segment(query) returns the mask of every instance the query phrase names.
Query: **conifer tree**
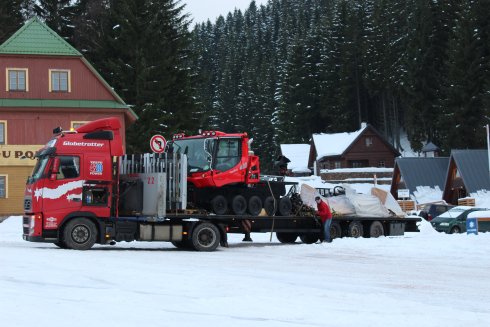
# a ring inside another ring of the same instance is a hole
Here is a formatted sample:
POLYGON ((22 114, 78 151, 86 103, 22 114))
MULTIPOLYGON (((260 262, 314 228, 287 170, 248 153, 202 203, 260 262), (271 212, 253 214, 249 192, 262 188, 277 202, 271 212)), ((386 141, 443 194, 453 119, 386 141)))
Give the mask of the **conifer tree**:
POLYGON ((25 0, 13 0, 11 1, 4 1, 0 2, 0 45, 17 31, 22 25, 23 20, 22 11, 25 0))

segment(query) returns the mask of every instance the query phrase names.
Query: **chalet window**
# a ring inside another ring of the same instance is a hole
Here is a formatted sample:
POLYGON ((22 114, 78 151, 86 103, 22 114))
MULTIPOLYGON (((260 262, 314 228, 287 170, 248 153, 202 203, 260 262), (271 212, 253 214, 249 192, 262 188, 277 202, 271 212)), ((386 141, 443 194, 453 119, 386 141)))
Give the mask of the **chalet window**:
POLYGON ((382 168, 386 167, 385 162, 386 161, 379 161, 378 163, 378 167, 382 168))
POLYGON ((368 165, 368 161, 366 160, 352 160, 354 161, 350 161, 350 164, 351 168, 360 168, 367 167, 368 165))
POLYGON ((23 68, 7 68, 7 80, 6 87, 7 87, 6 91, 28 91, 28 70, 23 68))
POLYGON ((0 121, 0 145, 8 144, 7 143, 7 122, 5 121, 0 121))
POLYGON ((372 137, 366 137, 365 140, 366 147, 368 147, 372 146, 373 142, 373 141, 372 137))
POLYGON ((81 126, 87 123, 89 121, 71 121, 71 128, 76 129, 81 126))
POLYGON ((0 198, 7 198, 7 176, 5 175, 0 175, 0 198))
POLYGON ((341 167, 341 162, 339 161, 335 161, 334 164, 334 169, 340 169, 341 167))
POLYGON ((71 84, 70 79, 71 75, 69 70, 58 70, 50 69, 49 72, 49 76, 50 82, 49 91, 52 92, 71 92, 71 84))

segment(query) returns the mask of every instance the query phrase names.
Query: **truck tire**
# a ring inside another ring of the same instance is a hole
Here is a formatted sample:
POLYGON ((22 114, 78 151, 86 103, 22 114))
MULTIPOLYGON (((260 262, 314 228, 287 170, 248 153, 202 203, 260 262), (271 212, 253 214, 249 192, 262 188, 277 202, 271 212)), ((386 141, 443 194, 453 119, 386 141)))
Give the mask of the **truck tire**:
POLYGON ((292 209, 292 205, 291 200, 289 197, 285 196, 286 197, 282 197, 279 201, 278 212, 280 216, 289 216, 291 213, 292 209))
POLYGON ((247 202, 244 196, 242 195, 235 195, 232 200, 232 209, 234 214, 238 215, 242 215, 246 212, 247 208, 247 202))
POLYGON ((192 242, 192 246, 196 251, 209 252, 213 251, 217 248, 220 243, 221 237, 219 230, 214 224, 210 223, 201 223, 194 227, 191 240, 192 242))
POLYGON ((65 244, 63 240, 59 240, 58 242, 54 242, 54 244, 58 247, 62 249, 68 249, 67 245, 65 244))
POLYGON ((332 221, 330 228, 330 235, 331 239, 341 238, 342 236, 342 230, 340 225, 341 224, 335 221, 332 221))
POLYGON ((370 226, 369 231, 369 237, 373 238, 377 238, 381 236, 384 236, 384 229, 383 224, 379 221, 373 221, 370 226))
POLYGON ((190 240, 186 240, 184 241, 174 241, 170 242, 177 248, 180 249, 189 250, 193 248, 193 246, 190 240))
POLYGON ((318 241, 319 239, 318 235, 316 234, 302 234, 304 235, 300 235, 300 239, 303 243, 308 244, 312 244, 318 241))
POLYGON ((363 236, 363 225, 358 221, 353 221, 349 224, 348 229, 348 233, 349 237, 351 237, 358 238, 363 236))
POLYGON ((214 197, 211 202, 211 207, 213 212, 218 215, 223 215, 227 212, 228 208, 228 206, 226 198, 222 195, 218 195, 214 197))
POLYGON ((297 239, 298 235, 293 233, 280 232, 276 232, 276 238, 282 243, 295 243, 296 239, 297 239))
POLYGON ((95 243, 97 238, 97 230, 96 226, 93 222, 86 218, 72 218, 66 225, 63 229, 63 241, 68 249, 83 250, 87 250, 91 248, 95 243))
POLYGON ((271 196, 269 196, 265 198, 264 204, 264 208, 266 212, 267 215, 270 216, 270 217, 275 215, 276 211, 276 203, 275 199, 271 196))
POLYGON ((255 216, 259 215, 262 209, 262 200, 257 196, 251 196, 248 202, 248 211, 250 215, 255 216))

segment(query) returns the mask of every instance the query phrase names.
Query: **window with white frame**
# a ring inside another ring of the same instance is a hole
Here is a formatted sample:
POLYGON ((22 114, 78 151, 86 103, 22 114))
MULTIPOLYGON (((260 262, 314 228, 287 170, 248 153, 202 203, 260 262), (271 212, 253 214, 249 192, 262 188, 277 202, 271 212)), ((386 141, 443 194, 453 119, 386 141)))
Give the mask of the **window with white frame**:
POLYGON ((28 91, 28 70, 25 68, 7 68, 6 80, 6 91, 19 91, 23 92, 28 91))
POLYGON ((0 145, 8 144, 7 143, 7 122, 5 121, 0 121, 0 145))
POLYGON ((89 121, 71 121, 71 128, 76 129, 81 126, 87 123, 89 121))
POLYGON ((7 198, 7 176, 5 175, 0 175, 0 198, 7 198))
POLYGON ((378 162, 378 167, 382 168, 386 167, 385 163, 386 162, 382 160, 378 162))
POLYGON ((71 84, 70 79, 71 75, 70 70, 49 69, 49 91, 52 92, 71 92, 71 84))
POLYGON ((366 137, 365 140, 366 147, 368 147, 372 146, 373 142, 373 141, 372 137, 366 137))

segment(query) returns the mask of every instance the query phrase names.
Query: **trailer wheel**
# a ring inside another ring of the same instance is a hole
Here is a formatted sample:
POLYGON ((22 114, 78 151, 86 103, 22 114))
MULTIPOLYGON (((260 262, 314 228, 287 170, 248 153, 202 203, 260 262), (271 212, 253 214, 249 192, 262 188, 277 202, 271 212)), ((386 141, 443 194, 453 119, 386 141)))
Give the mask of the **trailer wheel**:
POLYGON ((232 202, 232 209, 234 214, 238 215, 242 215, 246 212, 247 208, 247 202, 244 196, 242 195, 237 195, 233 197, 232 202))
POLYGON ((274 216, 276 212, 276 202, 272 196, 269 196, 265 198, 264 204, 264 208, 268 216, 274 216))
POLYGON ((91 248, 95 243, 97 238, 97 228, 93 222, 86 218, 74 218, 67 223, 63 230, 63 240, 67 248, 71 249, 80 250, 87 250, 91 248))
POLYGON ((276 233, 276 238, 282 243, 295 243, 296 239, 297 239, 298 235, 293 233, 277 232, 276 233))
POLYGON ((350 237, 358 238, 363 236, 363 227, 361 223, 357 221, 353 221, 349 224, 348 229, 348 233, 350 237))
POLYGON ((262 200, 257 196, 251 196, 248 202, 248 213, 253 216, 255 216, 259 215, 262 209, 262 200))
POLYGON ((369 232, 369 236, 372 238, 377 238, 381 236, 384 236, 384 228, 381 222, 379 221, 373 221, 370 226, 369 232))
POLYGON ((316 234, 302 234, 304 235, 300 235, 300 239, 303 243, 308 244, 312 244, 318 241, 319 239, 318 235, 316 234))
POLYGON ((222 195, 218 195, 214 197, 211 202, 212 211, 216 214, 218 215, 222 215, 226 213, 228 208, 227 202, 226 198, 222 195))
POLYGON ((279 205, 278 210, 280 215, 283 216, 288 216, 291 214, 292 206, 291 200, 289 197, 285 196, 286 197, 282 197, 279 201, 279 205))
POLYGON ((199 251, 208 252, 213 251, 217 248, 220 243, 220 233, 218 229, 214 224, 210 223, 201 223, 195 227, 192 233, 192 245, 195 250, 199 251))
POLYGON ((331 239, 341 238, 342 236, 342 231, 341 227, 339 223, 335 221, 334 220, 331 224, 330 229, 330 235, 331 239))

